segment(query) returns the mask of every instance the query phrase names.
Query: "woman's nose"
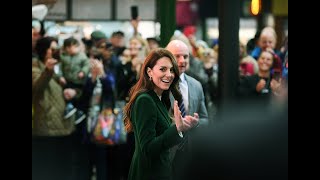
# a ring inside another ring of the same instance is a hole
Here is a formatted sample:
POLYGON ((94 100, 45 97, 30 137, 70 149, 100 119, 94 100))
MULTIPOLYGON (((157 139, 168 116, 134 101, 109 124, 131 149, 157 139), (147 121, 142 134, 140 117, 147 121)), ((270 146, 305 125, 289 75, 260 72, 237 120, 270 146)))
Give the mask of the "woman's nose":
POLYGON ((174 77, 174 73, 173 73, 169 71, 169 73, 166 73, 166 76, 170 77, 174 77))

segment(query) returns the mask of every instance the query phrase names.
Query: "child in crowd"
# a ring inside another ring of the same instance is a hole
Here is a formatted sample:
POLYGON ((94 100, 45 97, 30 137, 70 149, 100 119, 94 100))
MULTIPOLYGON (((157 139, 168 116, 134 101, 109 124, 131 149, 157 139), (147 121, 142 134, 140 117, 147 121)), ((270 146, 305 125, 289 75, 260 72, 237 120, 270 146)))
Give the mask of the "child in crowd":
POLYGON ((61 84, 62 84, 64 88, 72 88, 76 90, 76 94, 75 98, 67 101, 64 118, 67 119, 76 113, 75 124, 77 124, 84 120, 86 116, 83 112, 77 109, 79 102, 79 98, 82 93, 82 89, 84 85, 86 76, 88 75, 90 66, 88 57, 85 53, 80 51, 80 45, 78 40, 72 37, 65 39, 63 47, 65 51, 61 55, 61 59, 60 66, 61 70, 59 74, 59 80, 61 84))

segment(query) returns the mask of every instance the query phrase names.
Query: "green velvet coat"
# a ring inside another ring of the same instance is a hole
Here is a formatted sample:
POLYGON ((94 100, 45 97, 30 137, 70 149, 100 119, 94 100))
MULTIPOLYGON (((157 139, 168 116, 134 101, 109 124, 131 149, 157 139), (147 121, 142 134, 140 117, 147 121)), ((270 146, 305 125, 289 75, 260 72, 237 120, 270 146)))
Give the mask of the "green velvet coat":
POLYGON ((160 99, 153 90, 139 95, 135 101, 132 108, 131 119, 135 137, 135 150, 129 171, 128 180, 168 180, 172 179, 171 172, 171 163, 169 159, 169 149, 180 142, 182 139, 178 134, 176 127, 170 118, 164 103, 160 99))

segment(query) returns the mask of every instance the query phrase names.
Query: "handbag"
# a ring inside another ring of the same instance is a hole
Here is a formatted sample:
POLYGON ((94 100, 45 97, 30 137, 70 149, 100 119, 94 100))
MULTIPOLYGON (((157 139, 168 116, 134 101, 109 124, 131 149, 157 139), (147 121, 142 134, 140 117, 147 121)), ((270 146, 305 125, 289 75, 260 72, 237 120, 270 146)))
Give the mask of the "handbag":
POLYGON ((125 130, 124 123, 122 119, 123 115, 122 110, 120 106, 124 106, 124 103, 114 103, 116 104, 114 109, 109 106, 104 107, 102 101, 102 85, 99 79, 97 79, 97 83, 94 89, 90 107, 87 122, 87 129, 90 137, 90 141, 96 144, 101 145, 113 145, 122 144, 126 143, 127 139, 127 134, 125 130))
POLYGON ((105 108, 99 114, 91 134, 91 141, 97 144, 106 145, 113 145, 126 143, 126 137, 127 139, 126 133, 122 119, 122 113, 119 113, 121 112, 117 110, 116 109, 114 113, 111 108, 105 108))

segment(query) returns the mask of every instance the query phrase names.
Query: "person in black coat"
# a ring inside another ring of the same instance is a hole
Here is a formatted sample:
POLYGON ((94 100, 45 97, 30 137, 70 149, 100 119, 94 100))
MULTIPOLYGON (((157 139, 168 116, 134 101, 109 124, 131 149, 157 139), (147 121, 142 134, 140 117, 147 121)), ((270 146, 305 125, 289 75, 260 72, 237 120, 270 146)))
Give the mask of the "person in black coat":
POLYGON ((268 104, 272 98, 274 96, 278 96, 281 87, 280 84, 281 80, 279 79, 280 75, 277 72, 271 73, 272 71, 274 56, 272 52, 268 51, 262 51, 258 59, 259 72, 255 75, 243 77, 240 81, 237 91, 237 95, 240 99, 245 100, 249 100, 263 102, 268 104))

